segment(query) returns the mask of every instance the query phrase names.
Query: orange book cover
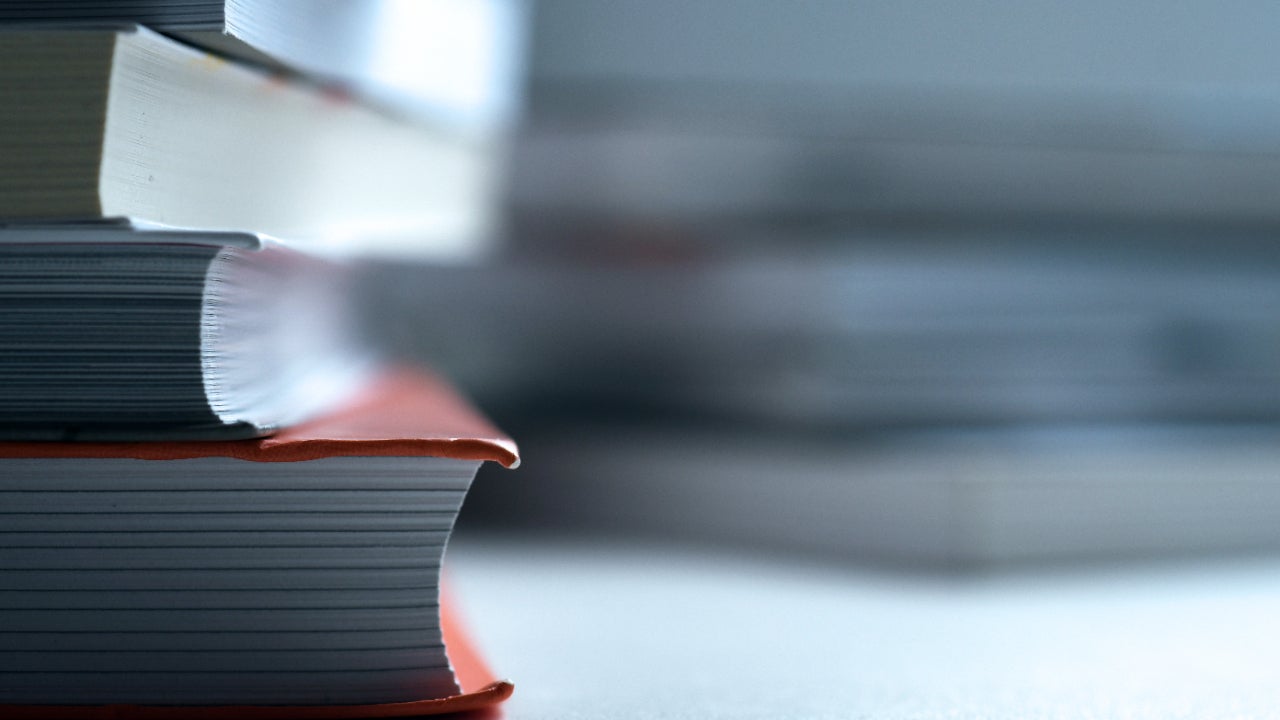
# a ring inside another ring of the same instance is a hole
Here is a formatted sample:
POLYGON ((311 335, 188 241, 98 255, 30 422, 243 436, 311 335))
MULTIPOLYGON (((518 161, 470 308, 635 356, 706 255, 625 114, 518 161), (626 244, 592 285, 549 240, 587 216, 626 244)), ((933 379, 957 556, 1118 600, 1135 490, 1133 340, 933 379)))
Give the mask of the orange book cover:
MULTIPOLYGON (((292 462, 339 456, 429 456, 495 462, 510 468, 519 465, 518 447, 440 379, 416 370, 398 370, 386 374, 344 410, 265 438, 238 441, 136 442, 0 442, 0 458, 123 458, 158 461, 207 457, 228 457, 257 462, 292 462)), ((513 684, 495 679, 461 628, 451 597, 441 594, 441 632, 462 693, 444 698, 425 698, 419 701, 357 705, 220 705, 216 706, 106 705, 0 705, 0 718, 115 720, 260 720, 407 717, 474 710, 493 706, 511 696, 513 684)))
POLYGON ((422 371, 400 369, 385 374, 343 410, 263 438, 247 440, 213 441, 120 442, 54 442, 34 441, 0 442, 0 458, 126 458, 146 460, 170 460, 221 456, 260 462, 291 462, 338 456, 432 456, 495 462, 512 469, 520 463, 516 445, 459 396, 448 384, 422 371))

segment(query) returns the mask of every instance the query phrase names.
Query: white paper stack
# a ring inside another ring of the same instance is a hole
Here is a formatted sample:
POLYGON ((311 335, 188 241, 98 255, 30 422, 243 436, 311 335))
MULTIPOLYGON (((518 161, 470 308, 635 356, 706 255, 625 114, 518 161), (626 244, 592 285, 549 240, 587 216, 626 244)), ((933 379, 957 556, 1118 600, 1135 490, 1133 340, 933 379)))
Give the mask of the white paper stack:
POLYGON ((247 462, 229 457, 165 461, 117 459, 0 459, 0 688, 0 702, 78 704, 341 704, 406 701, 458 692, 440 639, 437 580, 445 542, 478 462, 440 458, 334 457, 306 462, 247 462))

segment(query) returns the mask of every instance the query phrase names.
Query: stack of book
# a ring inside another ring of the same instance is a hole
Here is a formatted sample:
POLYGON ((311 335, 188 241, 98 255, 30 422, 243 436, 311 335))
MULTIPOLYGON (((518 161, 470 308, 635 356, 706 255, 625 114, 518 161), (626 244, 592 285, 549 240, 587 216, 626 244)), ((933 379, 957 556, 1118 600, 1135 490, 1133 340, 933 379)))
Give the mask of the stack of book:
POLYGON ((497 2, 420 3, 245 0, 130 3, 60 1, 0 3, 0 547, 0 714, 11 717, 123 716, 250 716, 402 715, 476 708, 506 698, 511 684, 491 681, 439 606, 439 571, 452 523, 480 462, 518 463, 515 446, 438 379, 424 371, 386 368, 367 347, 349 313, 343 255, 388 251, 441 258, 479 253, 486 232, 504 105, 498 66, 508 48, 514 9, 497 2))

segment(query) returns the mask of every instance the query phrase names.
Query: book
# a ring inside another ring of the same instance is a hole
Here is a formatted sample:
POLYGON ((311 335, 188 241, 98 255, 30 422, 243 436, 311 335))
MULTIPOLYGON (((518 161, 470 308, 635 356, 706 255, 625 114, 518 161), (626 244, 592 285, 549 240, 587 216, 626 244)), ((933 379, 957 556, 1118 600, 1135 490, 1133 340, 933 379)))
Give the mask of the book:
POLYGON ((0 409, 0 438, 60 439, 245 437, 303 421, 340 403, 360 387, 378 362, 352 320, 345 263, 325 260, 276 241, 247 233, 181 231, 120 224, 0 226, 0 409))
POLYGON ((121 218, 193 229, 247 231, 287 238, 317 247, 457 259, 479 253, 488 230, 497 144, 428 123, 397 118, 313 86, 231 63, 138 26, 115 29, 29 29, 24 26, 3 26, 0 39, 0 222, 121 218))
POLYGON ((442 631, 438 591, 445 543, 474 473, 484 460, 515 467, 518 448, 439 380, 418 371, 388 371, 344 411, 257 441, 114 443, 0 442, 0 504, 6 517, 0 542, 0 699, 0 712, 88 713, 91 706, 212 706, 231 716, 317 716, 340 707, 351 716, 391 713, 424 701, 423 709, 452 710, 499 701, 511 692, 509 683, 478 684, 475 658, 468 648, 458 647, 467 681, 460 687, 442 631))
POLYGON ((1280 431, 1267 424, 1063 424, 903 430, 862 435, 684 425, 673 427, 650 422, 605 422, 595 419, 531 426, 521 439, 538 447, 539 463, 522 481, 500 489, 482 485, 470 499, 472 516, 506 533, 546 531, 634 538, 789 554, 890 567, 972 572, 1266 553, 1280 551, 1280 529, 1274 521, 1280 502, 1274 467, 1280 464, 1280 431), (598 482, 603 467, 609 467, 609 483, 598 482))
POLYGON ((513 113, 524 4, 516 0, 468 0, 449 2, 421 2, 414 0, 194 0, 121 3, 110 0, 0 0, 0 23, 67 27, 74 24, 140 24, 247 63, 286 68, 354 93, 371 101, 444 121, 456 127, 488 131, 506 124, 513 113))

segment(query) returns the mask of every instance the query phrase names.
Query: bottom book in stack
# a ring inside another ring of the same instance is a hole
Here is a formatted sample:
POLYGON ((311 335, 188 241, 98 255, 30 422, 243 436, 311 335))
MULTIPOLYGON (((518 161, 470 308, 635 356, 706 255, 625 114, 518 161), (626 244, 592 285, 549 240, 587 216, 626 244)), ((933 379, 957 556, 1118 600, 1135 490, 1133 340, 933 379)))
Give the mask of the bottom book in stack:
POLYGON ((482 460, 517 465, 516 447, 440 382, 419 373, 389 373, 350 409, 258 441, 143 443, 0 443, 0 705, 10 712, 22 706, 91 706, 107 704, 183 706, 364 706, 430 700, 421 711, 465 709, 504 698, 511 686, 459 687, 442 634, 438 587, 444 547, 469 485, 482 460))

